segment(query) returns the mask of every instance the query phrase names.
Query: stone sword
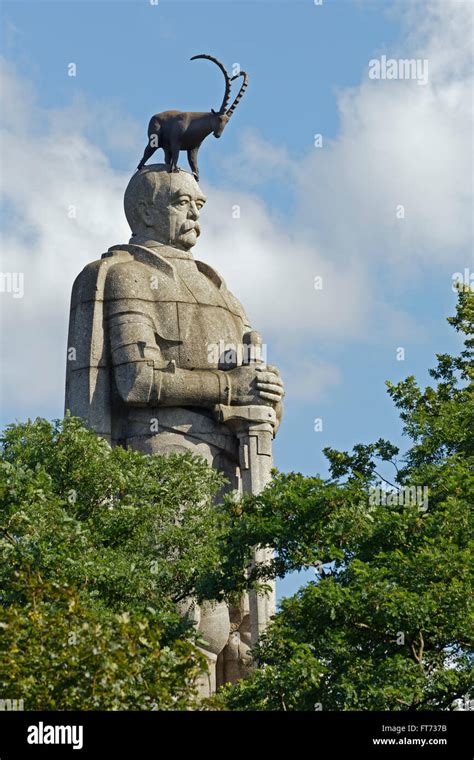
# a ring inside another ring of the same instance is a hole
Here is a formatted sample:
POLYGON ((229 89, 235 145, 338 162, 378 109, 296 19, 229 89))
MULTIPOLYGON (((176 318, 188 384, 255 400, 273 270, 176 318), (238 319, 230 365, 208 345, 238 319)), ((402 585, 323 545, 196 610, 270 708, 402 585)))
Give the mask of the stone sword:
MULTIPOLYGON (((244 406, 235 406, 219 405, 216 410, 220 421, 229 425, 234 431, 239 441, 239 460, 242 482, 242 493, 259 494, 271 479, 272 460, 272 443, 276 414, 272 407, 256 405, 244 406)), ((275 614, 275 580, 265 582, 271 589, 266 593, 249 592, 249 598, 251 638, 251 645, 254 646, 267 626, 271 616, 275 614)), ((252 331, 244 334, 243 343, 248 346, 247 364, 264 364, 261 354, 261 338, 258 332, 252 331)), ((267 547, 254 549, 251 567, 260 564, 271 561, 274 551, 267 547)))

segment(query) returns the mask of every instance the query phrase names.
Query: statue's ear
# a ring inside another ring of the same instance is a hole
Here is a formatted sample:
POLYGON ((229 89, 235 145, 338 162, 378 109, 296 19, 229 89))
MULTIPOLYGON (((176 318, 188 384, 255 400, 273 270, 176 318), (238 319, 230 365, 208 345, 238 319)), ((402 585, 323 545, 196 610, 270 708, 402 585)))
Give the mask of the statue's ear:
POLYGON ((145 225, 150 225, 152 217, 151 210, 147 202, 142 199, 137 204, 137 209, 138 215, 141 220, 145 225))

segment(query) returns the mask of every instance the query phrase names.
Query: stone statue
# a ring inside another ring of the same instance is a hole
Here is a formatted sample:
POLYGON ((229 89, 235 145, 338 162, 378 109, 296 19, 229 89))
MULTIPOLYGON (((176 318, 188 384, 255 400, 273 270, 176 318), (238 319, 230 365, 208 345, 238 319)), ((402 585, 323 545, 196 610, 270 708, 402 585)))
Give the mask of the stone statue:
MULTIPOLYGON (((201 456, 227 476, 230 490, 258 492, 269 479, 272 462, 271 443, 282 416, 283 385, 277 368, 262 363, 258 335, 252 331, 242 306, 228 289, 221 276, 210 266, 193 258, 191 251, 200 233, 198 219, 206 198, 192 175, 186 172, 169 173, 169 166, 157 164, 145 167, 131 178, 124 197, 125 213, 133 234, 128 244, 114 245, 98 260, 87 265, 74 282, 71 301, 66 388, 66 408, 111 443, 157 455, 189 451, 201 456)), ((266 596, 252 593, 243 597, 239 607, 229 609, 225 603, 207 603, 199 608, 191 599, 181 611, 193 618, 207 644, 204 650, 209 663, 209 674, 200 685, 202 695, 212 693, 219 685, 242 676, 249 667, 249 649, 274 612, 274 591, 266 596)), ((254 561, 265 561, 266 550, 258 550, 254 561)))
POLYGON ((199 181, 199 172, 197 158, 199 148, 204 139, 212 132, 217 139, 221 136, 230 118, 234 112, 248 85, 248 75, 242 70, 231 78, 222 63, 212 56, 204 54, 194 56, 191 60, 206 59, 215 63, 223 72, 225 80, 225 91, 222 103, 218 113, 213 109, 209 112, 184 112, 172 110, 156 114, 150 120, 148 130, 149 140, 137 170, 141 170, 146 162, 158 148, 163 148, 165 157, 165 163, 169 165, 170 171, 177 171, 179 152, 183 150, 187 151, 188 161, 196 181, 199 181), (231 94, 231 82, 240 77, 244 78, 238 93, 231 106, 227 109, 231 94))

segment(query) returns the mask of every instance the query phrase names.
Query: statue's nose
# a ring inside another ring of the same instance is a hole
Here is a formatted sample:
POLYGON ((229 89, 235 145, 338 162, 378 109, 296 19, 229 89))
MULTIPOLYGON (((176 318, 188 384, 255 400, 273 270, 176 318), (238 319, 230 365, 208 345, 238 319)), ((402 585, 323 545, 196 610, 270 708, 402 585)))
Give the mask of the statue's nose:
POLYGON ((194 219, 198 219, 199 217, 199 210, 197 206, 194 202, 191 202, 189 210, 188 215, 189 216, 194 219))

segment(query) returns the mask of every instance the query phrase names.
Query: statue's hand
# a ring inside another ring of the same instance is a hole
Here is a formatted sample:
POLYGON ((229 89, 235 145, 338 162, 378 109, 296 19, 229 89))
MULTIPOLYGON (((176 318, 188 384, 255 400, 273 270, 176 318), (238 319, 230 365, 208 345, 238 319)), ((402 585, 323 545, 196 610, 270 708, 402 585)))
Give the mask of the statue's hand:
MULTIPOLYGON (((283 401, 281 400, 275 404, 274 407, 276 415, 276 422, 274 426, 274 434, 276 435, 280 426, 283 414, 283 401)), ((268 370, 277 374, 281 381, 280 373, 278 367, 271 365, 266 365, 267 369, 268 370)), ((285 394, 283 392, 283 397, 285 394)))
POLYGON ((274 407, 280 403, 284 395, 283 383, 276 367, 264 365, 249 365, 234 368, 228 372, 231 382, 231 405, 261 405, 274 407))
POLYGON ((276 422, 274 426, 274 434, 276 435, 280 426, 282 420, 283 412, 283 404, 282 402, 278 402, 275 407, 276 418, 276 422))

